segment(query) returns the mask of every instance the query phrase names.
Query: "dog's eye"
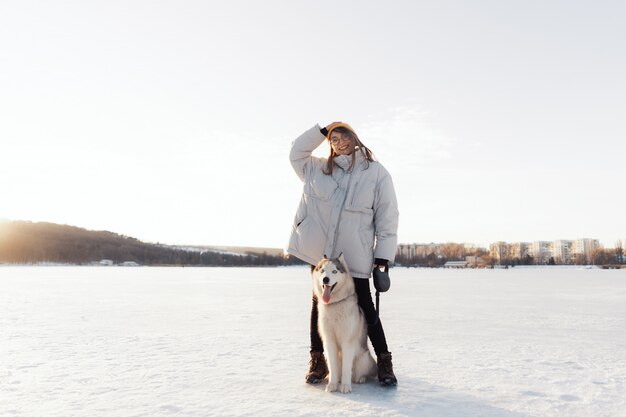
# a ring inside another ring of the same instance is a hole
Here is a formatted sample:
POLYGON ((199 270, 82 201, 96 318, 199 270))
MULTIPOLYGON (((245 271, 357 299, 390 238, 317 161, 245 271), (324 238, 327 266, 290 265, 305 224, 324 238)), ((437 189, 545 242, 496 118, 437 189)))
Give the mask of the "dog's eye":
POLYGON ((332 273, 335 274, 337 273, 337 270, 333 270, 332 273))

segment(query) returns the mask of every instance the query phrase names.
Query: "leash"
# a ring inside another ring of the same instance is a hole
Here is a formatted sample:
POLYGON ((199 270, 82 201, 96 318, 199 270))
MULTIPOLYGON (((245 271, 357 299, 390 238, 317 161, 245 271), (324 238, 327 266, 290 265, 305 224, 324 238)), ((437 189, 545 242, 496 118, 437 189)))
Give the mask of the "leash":
POLYGON ((373 271, 373 276, 374 286, 376 290, 376 308, 377 318, 379 315, 380 292, 385 292, 389 290, 390 286, 390 281, 388 272, 389 268, 386 264, 383 271, 379 266, 375 267, 373 271))

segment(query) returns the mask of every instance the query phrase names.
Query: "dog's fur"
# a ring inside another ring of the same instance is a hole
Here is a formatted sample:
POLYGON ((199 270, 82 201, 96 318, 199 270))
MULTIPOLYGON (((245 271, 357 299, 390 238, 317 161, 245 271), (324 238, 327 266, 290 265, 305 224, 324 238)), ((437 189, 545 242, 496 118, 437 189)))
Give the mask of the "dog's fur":
POLYGON ((362 383, 366 381, 367 377, 376 375, 376 364, 367 346, 367 330, 365 318, 357 302, 354 283, 342 254, 338 259, 329 260, 325 257, 317 264, 312 273, 313 289, 318 301, 319 318, 318 322, 319 332, 322 339, 326 358, 329 369, 329 380, 325 391, 333 392, 338 390, 344 394, 352 391, 351 382, 362 383))

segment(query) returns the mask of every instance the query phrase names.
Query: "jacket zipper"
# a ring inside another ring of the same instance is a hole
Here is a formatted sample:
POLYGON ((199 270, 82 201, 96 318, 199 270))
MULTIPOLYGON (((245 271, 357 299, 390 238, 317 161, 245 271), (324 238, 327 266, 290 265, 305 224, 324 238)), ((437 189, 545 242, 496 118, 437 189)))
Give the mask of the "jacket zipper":
MULTIPOLYGON (((343 199, 338 216, 334 236, 332 248, 332 252, 334 253, 336 247, 336 243, 338 238, 338 233, 342 215, 350 188, 350 184, 352 179, 352 172, 349 173, 348 183, 346 188, 346 192, 343 199)), ((332 253, 331 256, 332 258, 332 253)))
POLYGON ((357 181, 354 186, 354 189, 353 194, 351 198, 350 205, 352 207, 354 207, 354 201, 359 182, 357 181))

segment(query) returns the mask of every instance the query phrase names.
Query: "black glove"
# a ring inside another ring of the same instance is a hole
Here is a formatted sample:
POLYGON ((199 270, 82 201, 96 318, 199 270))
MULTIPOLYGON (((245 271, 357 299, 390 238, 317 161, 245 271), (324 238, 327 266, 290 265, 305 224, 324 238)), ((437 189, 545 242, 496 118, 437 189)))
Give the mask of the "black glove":
POLYGON ((388 264, 388 260, 376 258, 374 263, 376 264, 373 270, 373 278, 375 289, 379 292, 385 292, 389 290, 390 286, 390 279, 388 271, 389 269, 388 264))

